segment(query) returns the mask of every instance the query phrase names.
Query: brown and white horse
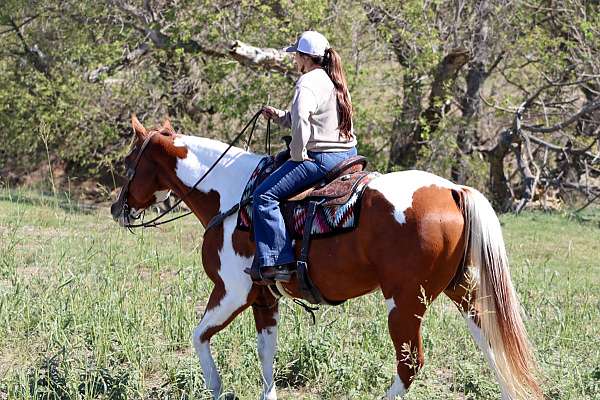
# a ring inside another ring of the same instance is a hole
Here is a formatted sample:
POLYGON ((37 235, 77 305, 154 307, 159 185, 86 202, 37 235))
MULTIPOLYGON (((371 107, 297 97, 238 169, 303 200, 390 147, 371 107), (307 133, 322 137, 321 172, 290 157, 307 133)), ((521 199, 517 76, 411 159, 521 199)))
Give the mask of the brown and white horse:
MULTIPOLYGON (((387 305, 389 331, 396 351, 397 374, 384 399, 403 397, 423 361, 421 330, 422 317, 426 310, 423 293, 432 300, 443 292, 457 304, 479 348, 483 351, 500 384, 503 399, 542 398, 534 374, 534 360, 519 311, 520 307, 510 278, 507 258, 499 221, 488 201, 476 189, 457 185, 435 175, 420 171, 403 171, 383 175, 370 182, 362 200, 360 224, 355 230, 332 237, 313 240, 310 252, 311 277, 326 299, 333 301, 349 299, 380 289, 387 305), (407 345, 418 358, 417 366, 404 361, 407 345)), ((221 394, 222 384, 210 350, 211 337, 227 326, 245 308, 252 307, 256 324, 259 357, 262 364, 263 388, 261 399, 277 399, 273 375, 273 363, 276 349, 278 313, 277 302, 267 288, 255 285, 243 270, 251 265, 254 245, 248 233, 236 229, 236 215, 226 218, 223 224, 205 233, 202 249, 203 266, 214 287, 202 318, 193 335, 193 343, 202 367, 206 383, 216 400, 221 394)), ((126 195, 111 207, 112 216, 121 224, 163 198, 168 189, 183 197, 228 146, 223 143, 205 138, 176 134, 167 120, 160 129, 148 132, 134 116, 131 121, 137 138, 135 148, 125 161, 130 163, 139 156, 134 179, 130 181, 126 195), (143 143, 151 134, 147 147, 139 154, 143 143)), ((199 186, 185 197, 185 202, 204 226, 218 213, 228 210, 240 200, 245 185, 262 156, 233 147, 199 186)), ((297 281, 283 285, 288 293, 299 296, 297 281)))

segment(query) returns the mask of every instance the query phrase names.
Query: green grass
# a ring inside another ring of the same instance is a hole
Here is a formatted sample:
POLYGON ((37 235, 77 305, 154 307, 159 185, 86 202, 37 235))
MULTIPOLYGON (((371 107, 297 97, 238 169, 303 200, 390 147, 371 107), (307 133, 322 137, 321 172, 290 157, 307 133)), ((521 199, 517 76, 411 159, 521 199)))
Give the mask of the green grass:
MULTIPOLYGON (((132 235, 112 222, 107 209, 85 210, 72 203, 36 194, 0 191, 0 399, 207 399, 199 366, 190 341, 191 332, 198 321, 211 288, 200 263, 201 226, 192 218, 132 235)), ((600 230, 597 224, 556 214, 526 213, 518 217, 510 215, 502 217, 513 276, 526 316, 526 323, 544 374, 544 391, 550 399, 600 399, 600 230)), ((283 301, 276 375, 281 399, 371 399, 382 395, 391 383, 394 367, 394 353, 387 332, 386 311, 380 294, 376 293, 318 313, 318 325, 311 326, 309 317, 289 301, 283 301)), ((461 316, 446 299, 436 299, 426 316, 423 333, 427 364, 414 383, 407 399, 499 399, 497 384, 470 337, 461 316)), ((224 388, 243 399, 257 399, 260 391, 260 372, 251 313, 246 312, 213 340, 213 352, 223 377, 224 388)))

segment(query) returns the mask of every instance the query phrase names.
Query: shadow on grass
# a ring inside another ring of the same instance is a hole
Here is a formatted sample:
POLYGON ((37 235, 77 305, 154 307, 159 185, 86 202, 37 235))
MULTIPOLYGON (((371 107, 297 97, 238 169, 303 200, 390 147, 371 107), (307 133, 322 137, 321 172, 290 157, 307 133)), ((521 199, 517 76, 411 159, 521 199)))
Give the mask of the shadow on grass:
POLYGON ((128 398, 129 374, 124 368, 117 368, 113 371, 103 368, 98 368, 94 366, 89 367, 84 370, 73 370, 69 368, 69 362, 64 360, 62 354, 43 359, 36 368, 31 368, 27 375, 27 388, 23 388, 33 399, 48 400, 70 400, 76 398, 105 398, 113 400, 123 400, 128 398), (75 379, 75 382, 69 381, 75 379))
MULTIPOLYGON (((203 380, 196 370, 179 370, 170 374, 162 385, 158 387, 152 387, 144 398, 148 400, 179 399, 177 400, 199 400, 212 398, 211 394, 206 388, 203 380)), ((239 400, 235 395, 230 393, 221 395, 224 400, 239 400)))
POLYGON ((302 372, 302 367, 301 362, 297 361, 287 365, 283 368, 276 372, 275 380, 278 387, 287 387, 297 389, 304 387, 308 383, 309 379, 302 372))
POLYGON ((31 397, 35 399, 54 400, 64 400, 72 398, 68 390, 67 379, 67 371, 60 362, 58 355, 48 359, 44 359, 40 364, 38 369, 30 370, 28 374, 28 390, 31 397))

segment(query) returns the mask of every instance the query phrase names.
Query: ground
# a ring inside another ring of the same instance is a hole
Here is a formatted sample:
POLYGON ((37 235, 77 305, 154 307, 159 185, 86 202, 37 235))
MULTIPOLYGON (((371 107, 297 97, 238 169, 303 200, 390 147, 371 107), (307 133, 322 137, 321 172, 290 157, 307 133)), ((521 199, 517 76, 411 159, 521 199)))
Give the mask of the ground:
MULTIPOLYGON (((112 222, 107 208, 82 208, 67 199, 27 192, 0 190, 0 399, 44 398, 49 399, 93 398, 206 399, 201 372, 190 341, 191 332, 201 314, 211 286, 203 272, 198 254, 203 230, 193 216, 160 228, 130 233, 112 222)), ((514 280, 541 368, 544 390, 549 399, 600 399, 600 238, 599 213, 590 211, 584 220, 568 214, 527 213, 519 216, 505 215, 502 220, 514 280)), ((363 399, 381 396, 393 380, 394 357, 387 331, 385 303, 378 292, 333 308, 326 308, 317 313, 317 325, 312 327, 309 316, 293 303, 283 301, 276 375, 280 399, 363 399)), ((407 399, 499 399, 498 387, 470 337, 460 315, 449 301, 439 298, 427 312, 423 332, 427 364, 414 383, 407 399)), ((243 400, 259 398, 260 374, 251 313, 245 313, 214 340, 213 348, 226 388, 243 400)))

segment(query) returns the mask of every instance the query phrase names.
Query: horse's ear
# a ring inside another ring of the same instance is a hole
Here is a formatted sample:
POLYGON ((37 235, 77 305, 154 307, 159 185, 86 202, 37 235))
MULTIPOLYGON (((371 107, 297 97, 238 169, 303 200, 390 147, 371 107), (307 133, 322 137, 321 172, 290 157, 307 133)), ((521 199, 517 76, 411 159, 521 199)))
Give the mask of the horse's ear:
POLYGON ((165 130, 172 133, 175 132, 171 124, 169 117, 166 117, 165 121, 163 123, 163 127, 162 125, 163 130, 165 130))
POLYGON ((131 123, 132 121, 132 127, 134 131, 134 132, 139 139, 144 140, 147 134, 147 130, 146 129, 137 118, 135 114, 132 114, 131 123))

